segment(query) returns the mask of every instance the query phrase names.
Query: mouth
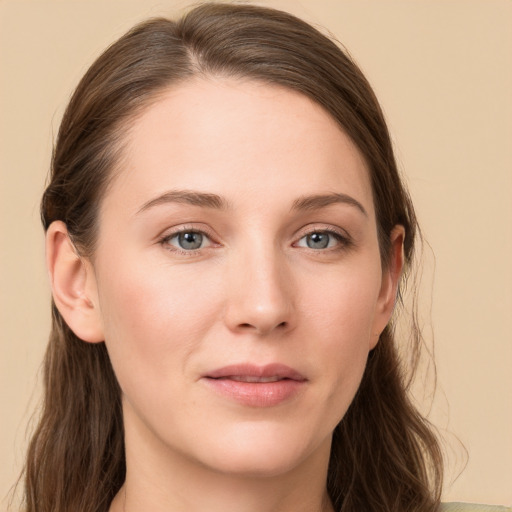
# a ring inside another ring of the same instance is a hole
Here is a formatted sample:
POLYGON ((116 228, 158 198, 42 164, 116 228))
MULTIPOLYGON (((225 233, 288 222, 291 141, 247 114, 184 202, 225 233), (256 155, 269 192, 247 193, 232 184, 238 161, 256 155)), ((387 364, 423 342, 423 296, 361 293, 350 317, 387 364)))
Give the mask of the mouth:
POLYGON ((271 364, 263 366, 258 366, 250 364, 241 364, 228 366, 211 371, 204 375, 202 379, 213 390, 224 398, 246 406, 255 407, 271 407, 288 401, 295 397, 305 386, 307 379, 299 372, 288 366, 280 364, 271 364))
POLYGON ((278 363, 274 363, 261 366, 247 363, 230 365, 209 372, 203 377, 214 379, 228 379, 243 382, 257 383, 260 382, 274 382, 284 380, 304 381, 307 379, 296 370, 286 365, 278 363))
POLYGON ((276 382, 282 380, 286 380, 276 376, 270 377, 266 377, 244 376, 234 375, 227 377, 221 377, 221 379, 228 379, 239 382, 256 383, 261 383, 276 382))

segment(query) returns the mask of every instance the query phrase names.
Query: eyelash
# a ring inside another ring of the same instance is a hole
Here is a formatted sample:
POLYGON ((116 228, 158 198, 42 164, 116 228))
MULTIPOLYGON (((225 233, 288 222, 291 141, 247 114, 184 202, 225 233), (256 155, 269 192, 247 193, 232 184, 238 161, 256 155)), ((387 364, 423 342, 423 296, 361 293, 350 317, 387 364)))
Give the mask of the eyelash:
MULTIPOLYGON (((157 242, 168 250, 175 253, 186 256, 195 256, 201 251, 208 248, 217 243, 212 239, 214 238, 208 231, 191 227, 184 226, 162 237, 157 242), (190 233, 199 234, 207 238, 210 242, 210 246, 196 249, 185 250, 170 244, 171 240, 183 233, 190 233)), ((353 244, 351 238, 346 234, 332 228, 326 228, 316 227, 304 232, 296 242, 292 245, 296 248, 298 243, 307 237, 316 234, 326 234, 334 238, 337 243, 334 247, 330 247, 318 249, 307 247, 303 248, 316 254, 345 250, 350 248, 353 244)))

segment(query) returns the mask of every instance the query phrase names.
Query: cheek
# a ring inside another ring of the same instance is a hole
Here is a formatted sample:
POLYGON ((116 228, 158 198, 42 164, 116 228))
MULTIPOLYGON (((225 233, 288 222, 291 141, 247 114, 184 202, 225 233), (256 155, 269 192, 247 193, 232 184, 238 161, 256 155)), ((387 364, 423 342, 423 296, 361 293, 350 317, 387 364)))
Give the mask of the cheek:
POLYGON ((304 304, 305 323, 308 327, 310 339, 315 340, 310 354, 316 358, 313 366, 317 372, 316 378, 324 387, 323 393, 326 398, 324 407, 331 408, 331 423, 333 428, 344 415, 358 388, 364 371, 373 336, 373 329, 376 316, 376 309, 380 288, 380 264, 348 271, 334 274, 328 279, 316 282, 321 286, 315 287, 315 292, 308 294, 304 304))
POLYGON ((163 265, 130 265, 128 261, 119 261, 114 265, 109 265, 109 272, 103 272, 100 278, 99 295, 106 343, 112 362, 120 383, 145 379, 147 383, 158 378, 166 380, 172 378, 199 346, 207 331, 218 316, 214 283, 204 283, 198 277, 197 272, 179 271, 172 267, 163 265))
POLYGON ((363 265, 348 265, 343 268, 335 268, 329 273, 313 275, 309 274, 307 280, 300 285, 304 304, 303 308, 307 323, 317 326, 321 338, 333 339, 338 340, 340 348, 358 347, 362 341, 369 339, 372 335, 381 285, 380 262, 371 260, 363 265), (316 284, 312 288, 311 283, 316 284))

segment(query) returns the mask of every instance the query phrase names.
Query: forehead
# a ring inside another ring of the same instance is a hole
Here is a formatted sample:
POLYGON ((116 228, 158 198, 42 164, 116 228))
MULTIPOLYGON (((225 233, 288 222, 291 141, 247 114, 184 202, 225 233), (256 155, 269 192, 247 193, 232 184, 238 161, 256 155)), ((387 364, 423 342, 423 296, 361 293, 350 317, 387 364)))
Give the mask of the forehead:
POLYGON ((371 188, 366 163, 358 149, 333 118, 319 105, 300 93, 282 87, 259 82, 219 78, 192 80, 170 88, 163 93, 133 121, 127 134, 123 152, 122 167, 107 196, 122 196, 125 203, 142 203, 166 189, 186 189, 214 193, 235 201, 241 198, 246 202, 259 197, 259 205, 265 199, 279 199, 279 193, 283 201, 289 197, 332 192, 350 193, 366 204, 368 210, 373 211, 371 188))

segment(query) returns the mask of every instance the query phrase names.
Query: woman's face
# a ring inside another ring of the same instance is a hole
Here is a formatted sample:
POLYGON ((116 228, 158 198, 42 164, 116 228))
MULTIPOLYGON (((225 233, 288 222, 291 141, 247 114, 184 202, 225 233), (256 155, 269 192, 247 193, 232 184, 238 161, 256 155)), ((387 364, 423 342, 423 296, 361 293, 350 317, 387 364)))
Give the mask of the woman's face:
POLYGON ((122 392, 128 452, 149 453, 152 458, 180 459, 225 473, 277 475, 312 460, 326 462, 333 429, 344 415, 358 388, 368 355, 389 318, 394 300, 396 278, 381 268, 372 193, 365 161, 348 137, 321 107, 296 92, 260 83, 222 79, 192 81, 170 89, 132 124, 120 169, 100 207, 98 244, 89 278, 95 281, 93 303, 122 392))

